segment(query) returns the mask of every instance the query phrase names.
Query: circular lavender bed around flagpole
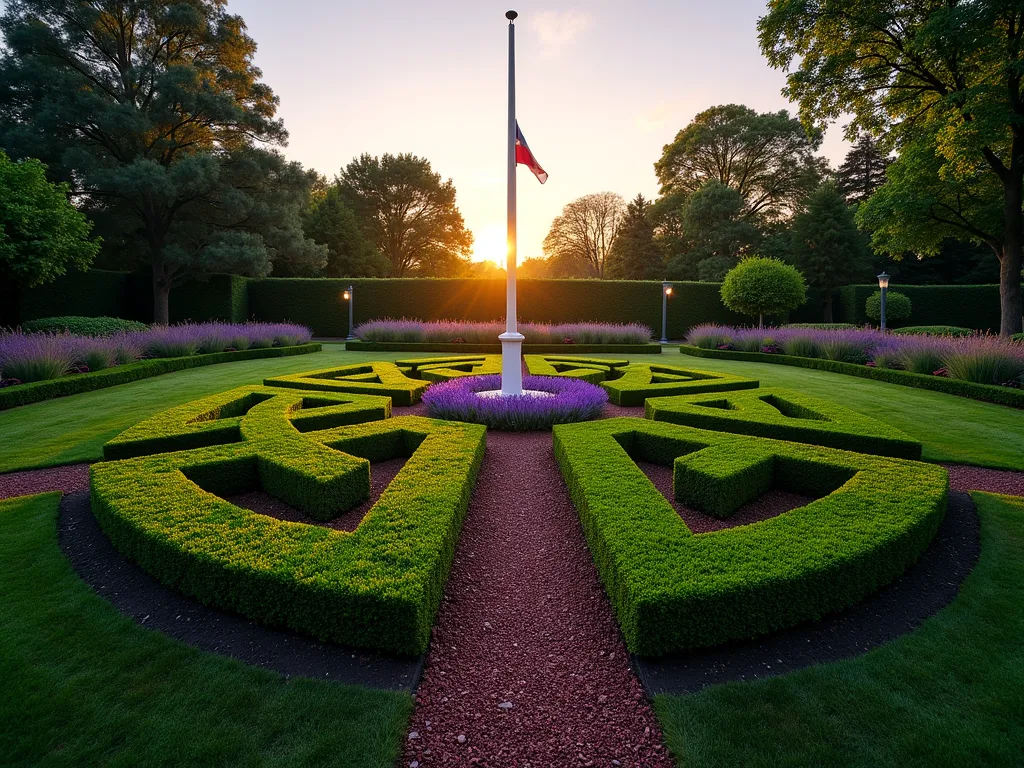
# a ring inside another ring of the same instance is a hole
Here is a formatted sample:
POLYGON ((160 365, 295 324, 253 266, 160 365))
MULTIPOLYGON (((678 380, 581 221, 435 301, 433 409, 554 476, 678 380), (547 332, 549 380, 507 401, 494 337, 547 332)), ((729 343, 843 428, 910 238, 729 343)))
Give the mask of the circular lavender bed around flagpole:
POLYGON ((433 384, 423 393, 422 400, 430 417, 483 424, 490 428, 507 431, 528 431, 545 429, 557 424, 588 420, 599 416, 609 397, 603 388, 578 379, 566 377, 527 376, 523 378, 523 389, 536 391, 545 395, 488 396, 480 394, 501 389, 501 375, 460 377, 446 382, 433 384))

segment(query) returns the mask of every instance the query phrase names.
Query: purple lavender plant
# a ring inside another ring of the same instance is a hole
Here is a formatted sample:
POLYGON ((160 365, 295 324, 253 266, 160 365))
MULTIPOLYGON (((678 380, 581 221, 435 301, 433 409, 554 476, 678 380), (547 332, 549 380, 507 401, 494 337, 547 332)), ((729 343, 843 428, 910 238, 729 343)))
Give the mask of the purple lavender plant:
POLYGON ((422 399, 429 415, 436 418, 484 424, 490 428, 507 431, 530 431, 550 428, 553 424, 568 423, 592 419, 599 415, 609 397, 603 388, 574 378, 558 377, 526 376, 523 381, 524 389, 550 393, 551 396, 533 396, 529 395, 490 397, 479 396, 479 392, 501 389, 501 375, 486 375, 460 378, 431 385, 424 393, 422 399))
MULTIPOLYGON (((404 319, 381 319, 365 322, 355 328, 354 335, 364 341, 420 343, 453 343, 457 338, 466 343, 496 343, 496 337, 506 329, 503 321, 475 322, 446 320, 424 321, 404 319)), ((651 328, 640 324, 577 323, 559 324, 537 323, 520 323, 519 329, 528 344, 561 344, 570 342, 576 344, 637 344, 649 342, 652 336, 651 328)))

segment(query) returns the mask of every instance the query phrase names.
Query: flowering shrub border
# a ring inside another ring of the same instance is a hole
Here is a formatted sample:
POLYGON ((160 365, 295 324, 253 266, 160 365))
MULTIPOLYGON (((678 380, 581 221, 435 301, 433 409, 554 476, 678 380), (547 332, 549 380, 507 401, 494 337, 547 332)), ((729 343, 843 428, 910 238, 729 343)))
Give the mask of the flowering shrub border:
MULTIPOLYGON (((442 343, 469 343, 496 344, 498 335, 505 331, 505 321, 476 322, 451 320, 424 321, 404 318, 371 320, 356 326, 353 333, 360 341, 383 343, 442 343)), ((637 323, 620 324, 604 323, 539 323, 525 322, 519 324, 519 332, 523 334, 528 344, 589 345, 627 344, 647 344, 653 335, 650 327, 637 323)))
POLYGON ((1015 408, 1024 408, 1024 390, 992 385, 980 384, 939 376, 913 373, 908 371, 874 367, 817 358, 808 358, 782 354, 712 349, 703 349, 688 345, 680 345, 679 352, 692 357, 772 363, 855 376, 934 391, 1015 408))
MULTIPOLYGON (((403 654, 424 653, 484 451, 485 428, 408 416, 303 433, 294 428, 300 405, 311 398, 309 392, 277 388, 238 419, 242 442, 98 463, 90 471, 93 513, 114 546, 159 581, 200 600, 272 625, 284 625, 324 640, 403 654), (258 486, 315 517, 329 517, 362 501, 369 492, 369 462, 402 456, 409 459, 353 533, 282 521, 237 507, 220 497, 258 486)), ((188 430, 188 407, 149 419, 148 433, 164 431, 168 440, 188 430)), ((237 390, 192 407, 192 417, 237 401, 237 390)), ((327 395, 322 399, 380 407, 382 399, 327 395)))
POLYGON ((600 387, 576 377, 526 376, 523 380, 523 389, 551 393, 550 398, 527 395, 502 397, 481 397, 478 392, 501 389, 500 374, 457 378, 431 386, 422 397, 429 415, 436 418, 482 424, 490 428, 508 431, 527 431, 545 429, 553 425, 588 420, 597 417, 608 400, 608 394, 600 387))
POLYGON ((630 651, 642 655, 662 655, 757 636, 844 609, 892 581, 922 554, 934 536, 945 514, 948 475, 940 466, 762 438, 726 434, 633 418, 554 426, 554 449, 596 564, 630 651), (772 486, 823 498, 760 523, 695 535, 630 456, 674 466, 674 493, 686 503, 722 517, 772 486))
POLYGON ((737 433, 824 446, 865 453, 917 460, 921 458, 922 444, 901 431, 882 422, 826 400, 783 388, 761 388, 717 394, 648 398, 645 403, 645 415, 648 419, 722 432, 737 433))
POLYGON ((144 360, 98 371, 7 387, 0 389, 0 410, 114 386, 177 371, 217 364, 258 359, 284 357, 321 352, 321 343, 310 343, 297 346, 252 349, 181 357, 144 360))

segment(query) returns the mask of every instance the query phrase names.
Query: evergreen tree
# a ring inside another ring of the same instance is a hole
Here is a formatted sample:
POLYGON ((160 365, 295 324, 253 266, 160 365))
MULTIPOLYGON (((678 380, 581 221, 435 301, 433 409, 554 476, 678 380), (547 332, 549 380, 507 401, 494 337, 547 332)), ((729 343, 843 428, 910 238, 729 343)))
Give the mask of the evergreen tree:
POLYGON ((847 204, 837 185, 827 181, 811 193, 805 202, 804 210, 795 217, 791 229, 792 245, 791 258, 810 286, 822 292, 824 323, 833 322, 832 293, 838 287, 861 280, 869 274, 870 264, 864 236, 857 229, 851 208, 847 204))
POLYGON ((72 0, 15 0, 7 4, 0 20, 5 45, 0 54, 0 142, 14 157, 39 156, 56 179, 69 182, 91 216, 112 223, 125 249, 144 257, 152 274, 155 322, 167 323, 169 289, 193 271, 235 271, 266 275, 276 258, 287 258, 293 272, 312 271, 326 259, 326 249, 303 239, 298 213, 311 181, 302 168, 260 145, 283 143, 288 135, 275 115, 277 99, 253 63, 256 46, 240 17, 226 13, 224 0, 103 0, 89 3, 72 0))
POLYGON ((664 266, 661 252, 655 240, 655 229, 650 214, 651 203, 641 195, 637 197, 627 205, 626 212, 611 250, 608 261, 608 277, 615 279, 640 280, 662 279, 664 266))
POLYGON ((307 237, 318 243, 326 245, 328 249, 327 263, 320 274, 329 277, 373 277, 388 276, 390 264, 366 237, 354 213, 344 200, 338 187, 333 186, 323 192, 315 193, 308 209, 303 216, 303 229, 307 237))
POLYGON ((847 154, 836 174, 837 185, 849 204, 857 204, 866 201, 886 180, 886 169, 893 159, 882 151, 878 142, 866 133, 862 133, 847 154))

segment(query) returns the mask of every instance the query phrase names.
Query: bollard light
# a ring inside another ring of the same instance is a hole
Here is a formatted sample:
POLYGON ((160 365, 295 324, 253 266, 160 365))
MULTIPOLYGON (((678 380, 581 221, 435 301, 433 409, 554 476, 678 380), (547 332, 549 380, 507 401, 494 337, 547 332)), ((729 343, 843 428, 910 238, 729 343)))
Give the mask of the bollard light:
POLYGON ((885 271, 877 276, 878 282, 880 289, 880 330, 886 330, 886 308, 887 292, 890 276, 885 271))
POLYGON ((673 291, 671 284, 667 282, 662 282, 662 294, 663 298, 662 305, 662 334, 660 342, 662 344, 668 344, 667 333, 667 300, 672 295, 673 291))
POLYGON ((354 288, 351 284, 342 294, 343 300, 348 301, 348 334, 345 340, 348 341, 357 340, 353 333, 354 323, 354 288))

